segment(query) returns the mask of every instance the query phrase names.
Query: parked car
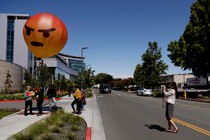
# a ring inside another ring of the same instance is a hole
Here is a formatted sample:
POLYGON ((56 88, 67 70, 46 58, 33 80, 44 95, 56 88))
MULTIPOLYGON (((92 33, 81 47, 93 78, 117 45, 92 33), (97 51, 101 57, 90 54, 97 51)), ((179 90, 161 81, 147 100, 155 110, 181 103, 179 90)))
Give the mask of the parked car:
POLYGON ((140 87, 137 91, 137 95, 145 95, 152 96, 153 94, 152 89, 147 89, 143 87, 140 87))
POLYGON ((111 86, 108 84, 100 84, 99 88, 99 92, 102 93, 111 93, 111 86))

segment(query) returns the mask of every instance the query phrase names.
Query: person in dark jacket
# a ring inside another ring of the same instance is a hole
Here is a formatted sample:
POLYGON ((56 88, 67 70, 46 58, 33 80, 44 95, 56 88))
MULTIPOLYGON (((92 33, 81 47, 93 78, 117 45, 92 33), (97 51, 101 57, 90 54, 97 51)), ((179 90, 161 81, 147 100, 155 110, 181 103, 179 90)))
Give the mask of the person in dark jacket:
POLYGON ((55 84, 51 84, 48 90, 47 89, 47 94, 49 101, 50 109, 51 111, 52 107, 56 107, 56 98, 55 100, 56 95, 56 91, 54 85, 55 84))
POLYGON ((71 98, 71 95, 73 91, 71 87, 68 87, 69 98, 70 96, 71 98))
POLYGON ((35 93, 35 97, 37 102, 37 107, 39 112, 38 115, 41 115, 42 113, 42 106, 44 99, 44 89, 41 87, 38 89, 37 90, 35 93))

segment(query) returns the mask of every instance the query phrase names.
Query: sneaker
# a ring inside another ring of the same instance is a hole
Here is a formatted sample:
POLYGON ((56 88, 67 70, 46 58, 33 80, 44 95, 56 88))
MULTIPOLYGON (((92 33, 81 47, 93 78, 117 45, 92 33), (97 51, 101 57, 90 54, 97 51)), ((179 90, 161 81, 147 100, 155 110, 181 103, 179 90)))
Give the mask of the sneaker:
POLYGON ((76 114, 80 115, 81 114, 83 113, 81 112, 76 112, 76 114))
POLYGON ((75 114, 76 114, 76 111, 71 112, 75 114))

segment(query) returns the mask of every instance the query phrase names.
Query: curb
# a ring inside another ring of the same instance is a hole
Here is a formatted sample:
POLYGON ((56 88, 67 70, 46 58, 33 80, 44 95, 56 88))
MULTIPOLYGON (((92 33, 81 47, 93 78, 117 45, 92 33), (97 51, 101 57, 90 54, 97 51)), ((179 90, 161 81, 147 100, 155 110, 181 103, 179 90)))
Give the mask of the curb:
POLYGON ((205 100, 199 99, 201 100, 197 99, 193 99, 191 98, 181 99, 180 97, 180 100, 191 101, 201 102, 206 103, 210 103, 210 100, 205 100))
POLYGON ((86 134, 86 140, 91 140, 91 127, 87 127, 86 134))

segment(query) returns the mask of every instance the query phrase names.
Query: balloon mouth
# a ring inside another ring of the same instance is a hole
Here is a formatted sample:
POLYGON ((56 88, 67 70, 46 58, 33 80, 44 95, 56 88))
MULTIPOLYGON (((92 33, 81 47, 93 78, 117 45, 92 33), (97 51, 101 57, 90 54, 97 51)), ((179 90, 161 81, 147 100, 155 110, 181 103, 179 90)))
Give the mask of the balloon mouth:
POLYGON ((32 45, 36 47, 43 47, 44 45, 44 44, 40 42, 32 41, 31 44, 32 45))

